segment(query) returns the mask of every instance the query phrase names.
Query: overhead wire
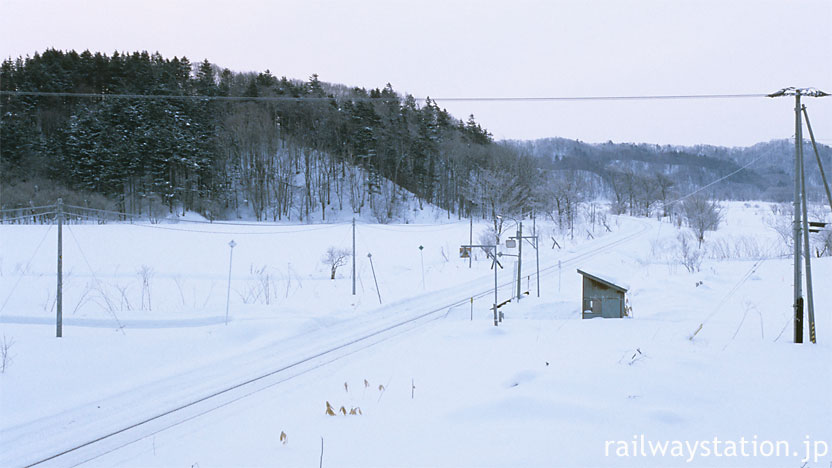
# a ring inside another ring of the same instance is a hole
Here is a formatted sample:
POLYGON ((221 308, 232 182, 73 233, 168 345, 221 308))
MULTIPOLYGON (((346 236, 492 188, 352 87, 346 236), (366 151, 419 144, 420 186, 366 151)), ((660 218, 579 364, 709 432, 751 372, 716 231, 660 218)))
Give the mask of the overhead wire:
POLYGON ((753 164, 757 162, 770 154, 765 154, 758 157, 736 170, 727 175, 715 180, 710 183, 703 186, 679 198, 665 204, 667 206, 677 203, 686 199, 720 182, 725 180, 747 168, 753 164))
POLYGON ((4 223, 8 221, 14 221, 26 219, 31 219, 31 218, 48 216, 56 214, 56 212, 46 212, 42 213, 36 213, 10 218, 0 217, 0 224, 4 223))
MULTIPOLYGON (((108 94, 88 93, 31 91, 0 91, 0 95, 16 97, 58 97, 108 99, 106 98, 127 99, 175 100, 229 101, 294 102, 326 102, 339 99, 347 101, 374 101, 381 102, 390 101, 401 102, 401 97, 371 97, 329 96, 325 97, 305 96, 301 97, 287 96, 258 96, 254 97, 238 96, 180 95, 156 95, 125 93, 114 93, 108 94)), ((627 101, 650 100, 729 99, 758 98, 769 97, 768 93, 735 93, 731 94, 678 94, 656 95, 610 95, 588 96, 451 96, 431 98, 427 96, 412 99, 422 102, 427 100, 449 102, 546 102, 569 101, 627 101)))
MULTIPOLYGON (((183 232, 202 234, 242 235, 277 235, 302 233, 335 228, 343 225, 340 224, 324 225, 311 225, 317 227, 302 229, 298 229, 283 231, 264 231, 260 232, 252 231, 234 231, 232 230, 226 231, 191 229, 170 227, 168 225, 137 223, 126 224, 126 226, 154 229, 183 232)), ((257 227, 257 225, 248 225, 250 226, 257 227)), ((263 227, 269 227, 269 225, 264 225, 263 227)))
POLYGON ((50 209, 54 209, 58 206, 54 204, 53 205, 37 206, 27 206, 16 208, 12 208, 0 209, 0 213, 7 212, 12 212, 26 210, 33 210, 50 209))
MULTIPOLYGON (((296 229, 284 231, 258 232, 220 231, 193 230, 189 229, 180 229, 160 226, 161 223, 151 224, 136 223, 130 222, 130 226, 144 227, 177 231, 204 233, 229 234, 289 234, 297 232, 305 232, 331 228, 350 224, 348 223, 304 224, 295 224, 289 225, 285 224, 275 225, 265 223, 213 221, 185 219, 168 219, 166 218, 159 221, 166 221, 170 224, 188 223, 193 224, 199 224, 215 226, 235 226, 258 227, 302 227, 302 229, 296 229)), ((70 205, 65 205, 67 208, 97 213, 136 218, 140 218, 140 215, 114 211, 81 207, 70 205)), ((65 211, 67 215, 82 217, 91 220, 100 220, 100 218, 87 214, 65 211)))

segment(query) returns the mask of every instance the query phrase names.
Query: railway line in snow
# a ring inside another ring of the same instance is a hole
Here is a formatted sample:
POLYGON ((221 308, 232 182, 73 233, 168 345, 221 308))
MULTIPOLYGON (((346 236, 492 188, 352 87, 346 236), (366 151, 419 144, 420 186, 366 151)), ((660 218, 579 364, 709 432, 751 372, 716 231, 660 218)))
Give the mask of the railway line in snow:
MULTIPOLYGON (((488 276, 459 287, 429 293, 379 308, 379 318, 359 322, 347 321, 326 329, 290 338, 274 347, 231 359, 223 368, 214 370, 212 375, 206 376, 204 368, 188 378, 193 382, 202 382, 201 386, 186 391, 174 388, 181 385, 182 379, 161 382, 140 388, 127 395, 119 395, 101 404, 114 409, 106 416, 99 419, 89 417, 89 410, 72 412, 3 431, 0 435, 4 446, 17 448, 0 456, 0 464, 26 467, 61 466, 78 466, 170 428, 184 424, 212 411, 225 407, 254 393, 258 393, 372 347, 446 316, 449 311, 474 299, 486 298, 493 294, 493 286, 484 289, 482 284, 491 284, 488 276), (144 407, 148 397, 159 401, 142 415, 125 413, 117 408, 144 407), (236 371, 229 375, 223 369, 236 371)), ((560 266, 571 266, 634 240, 648 231, 651 226, 646 222, 633 219, 633 227, 623 232, 600 238, 561 258, 560 266)), ((559 266, 557 262, 540 269, 541 278, 555 273, 559 266)), ((515 284, 512 278, 498 286, 504 288, 515 284)))

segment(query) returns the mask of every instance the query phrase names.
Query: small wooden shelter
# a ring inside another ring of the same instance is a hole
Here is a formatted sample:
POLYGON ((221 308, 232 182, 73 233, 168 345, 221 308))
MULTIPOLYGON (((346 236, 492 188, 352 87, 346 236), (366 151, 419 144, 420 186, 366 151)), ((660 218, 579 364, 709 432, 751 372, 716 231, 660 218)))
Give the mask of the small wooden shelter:
POLYGON ((623 318, 626 314, 625 295, 627 288, 614 283, 613 281, 578 269, 577 272, 582 275, 582 318, 586 319, 599 317, 606 318, 623 318))

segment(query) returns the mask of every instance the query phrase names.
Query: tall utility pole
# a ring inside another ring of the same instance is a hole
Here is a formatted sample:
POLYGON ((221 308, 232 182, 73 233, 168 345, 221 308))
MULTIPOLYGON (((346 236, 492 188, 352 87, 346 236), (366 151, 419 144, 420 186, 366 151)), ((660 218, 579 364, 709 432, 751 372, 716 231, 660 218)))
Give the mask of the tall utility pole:
POLYGON ((57 280, 56 303, 57 308, 56 327, 56 337, 62 337, 62 235, 63 213, 63 205, 62 198, 58 198, 57 203, 57 221, 58 225, 57 244, 57 280))
POLYGON ((355 219, 353 216, 352 223, 352 296, 356 295, 356 262, 355 239, 355 219))
POLYGON ((802 148, 802 133, 801 110, 800 100, 801 94, 801 90, 795 89, 795 175, 793 208, 794 212, 793 223, 794 265, 794 306, 795 314, 794 337, 794 343, 803 343, 803 308, 802 285, 802 275, 800 258, 801 252, 801 220, 800 185, 801 179, 800 175, 802 148))
POLYGON ((811 265, 809 247, 806 192, 805 191, 801 111, 805 112, 805 107, 801 105, 801 96, 820 97, 829 96, 829 94, 813 88, 799 88, 789 87, 768 95, 768 98, 795 95, 795 170, 793 234, 794 254, 793 262, 794 270, 794 343, 803 343, 803 307, 802 274, 801 255, 804 256, 807 280, 806 290, 808 296, 810 340, 816 343, 812 292, 811 265))

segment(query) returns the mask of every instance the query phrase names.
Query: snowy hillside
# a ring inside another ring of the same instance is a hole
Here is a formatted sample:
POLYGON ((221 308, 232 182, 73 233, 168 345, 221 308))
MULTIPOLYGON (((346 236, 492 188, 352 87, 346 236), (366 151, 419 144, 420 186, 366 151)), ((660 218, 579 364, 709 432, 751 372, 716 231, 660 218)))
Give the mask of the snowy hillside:
MULTIPOLYGON (((521 289, 526 295, 501 307, 505 319, 496 328, 493 323, 494 279, 491 261, 479 249, 471 262, 459 257, 459 246, 469 243, 469 221, 404 225, 356 223, 356 294, 352 295, 351 262, 338 267, 331 281, 331 265, 321 261, 328 248, 352 250, 351 223, 301 225, 145 224, 68 225, 63 227, 63 338, 55 338, 56 226, 0 226, 0 337, 6 344, 5 367, 0 376, 0 466, 200 466, 759 466, 828 467, 832 458, 832 308, 832 258, 813 258, 818 344, 792 344, 792 262, 769 203, 724 203, 724 221, 718 231, 706 233, 702 258, 682 258, 680 229, 669 221, 608 215, 607 224, 578 224, 573 235, 539 219, 540 294, 538 298, 534 248, 523 244, 521 289), (630 318, 581 320, 581 268, 627 282, 630 318), (652 444, 666 444, 666 455, 650 455, 652 444)), ((503 255, 498 302, 512 299, 515 259, 503 255)), ((489 224, 473 222, 474 245, 489 224)), ((503 237, 514 235, 515 221, 507 221, 503 237)), ((531 219, 523 221, 523 235, 532 234, 531 219)))

